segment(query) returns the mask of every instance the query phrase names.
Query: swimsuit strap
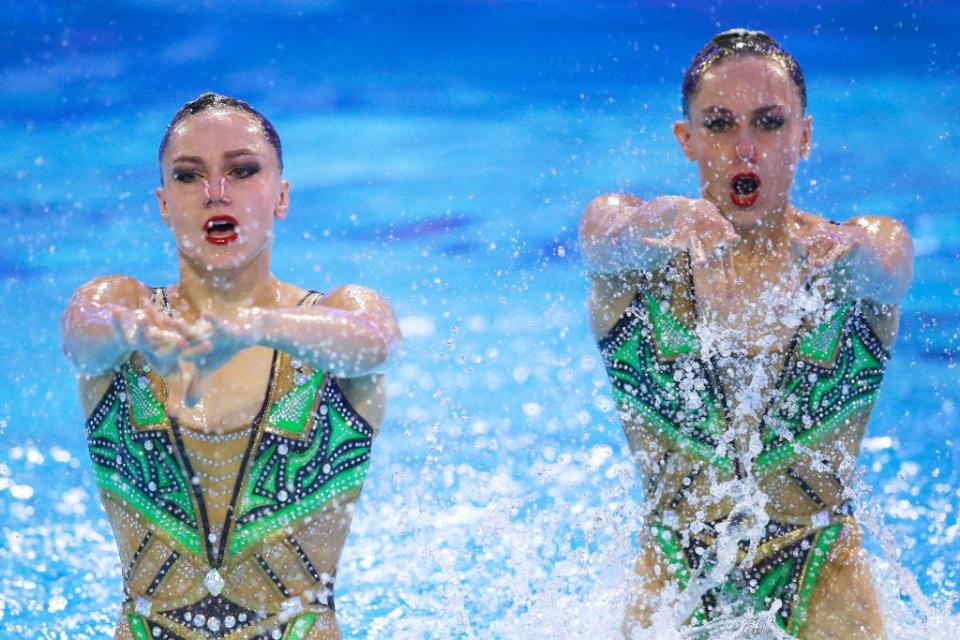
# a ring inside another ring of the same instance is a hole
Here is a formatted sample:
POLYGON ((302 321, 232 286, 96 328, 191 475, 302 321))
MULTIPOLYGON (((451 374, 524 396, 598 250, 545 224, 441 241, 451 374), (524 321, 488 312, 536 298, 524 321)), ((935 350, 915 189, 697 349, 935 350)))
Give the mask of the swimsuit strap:
MULTIPOLYGON (((194 476, 179 427, 165 412, 163 380, 136 353, 120 369, 87 423, 87 437, 97 482, 112 521, 122 520, 124 536, 131 539, 136 550, 125 560, 124 583, 130 596, 123 608, 136 638, 192 638, 201 626, 210 637, 246 638, 259 625, 290 639, 306 637, 321 609, 333 609, 334 576, 318 571, 298 538, 310 524, 311 515, 363 487, 374 430, 351 406, 336 380, 297 361, 291 355, 275 351, 264 403, 252 427, 241 436, 197 434, 196 440, 218 447, 233 446, 237 440, 248 439, 230 502, 228 521, 223 531, 212 531, 206 519, 203 492, 188 479, 194 476), (236 580, 257 574, 272 583, 275 594, 253 607, 236 580), (170 579, 184 587, 171 599, 170 579), (303 592, 302 581, 307 575, 311 586, 303 592), (288 582, 292 570, 300 582, 288 582)), ((151 299, 166 312, 171 311, 165 288, 152 288, 151 299)), ((297 305, 314 305, 322 300, 323 294, 309 290, 297 305)), ((223 460, 208 459, 209 474, 220 473, 223 460)))

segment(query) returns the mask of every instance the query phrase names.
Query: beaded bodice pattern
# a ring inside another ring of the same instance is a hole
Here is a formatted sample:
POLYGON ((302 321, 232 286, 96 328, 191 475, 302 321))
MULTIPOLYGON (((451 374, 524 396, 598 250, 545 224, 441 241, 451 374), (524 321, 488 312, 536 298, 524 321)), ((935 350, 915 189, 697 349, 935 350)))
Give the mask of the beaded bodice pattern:
POLYGON ((275 351, 263 406, 251 426, 239 434, 199 435, 178 424, 165 410, 166 384, 136 353, 119 370, 87 422, 86 431, 95 478, 119 545, 127 600, 125 610, 134 638, 300 638, 310 629, 319 607, 333 608, 333 576, 319 573, 300 541, 322 536, 319 513, 357 496, 365 480, 373 435, 372 427, 351 407, 335 379, 293 360, 288 354, 275 351), (200 456, 187 444, 207 441, 209 451, 231 439, 243 438, 233 463, 225 498, 204 495, 211 488, 210 472, 193 468, 200 456), (211 522, 206 504, 216 498, 227 504, 224 522, 211 522))
MULTIPOLYGON (((714 358, 702 355, 696 331, 696 308, 688 259, 683 253, 665 269, 648 277, 618 322, 599 344, 618 406, 628 420, 637 421, 670 449, 714 468, 723 478, 739 475, 738 461, 720 441, 731 420, 714 358)), ((760 425, 762 449, 753 462, 753 472, 762 475, 795 462, 802 448, 814 446, 834 434, 854 412, 870 409, 876 400, 888 355, 863 313, 859 302, 830 303, 824 318, 817 323, 808 317, 797 330, 760 425)))

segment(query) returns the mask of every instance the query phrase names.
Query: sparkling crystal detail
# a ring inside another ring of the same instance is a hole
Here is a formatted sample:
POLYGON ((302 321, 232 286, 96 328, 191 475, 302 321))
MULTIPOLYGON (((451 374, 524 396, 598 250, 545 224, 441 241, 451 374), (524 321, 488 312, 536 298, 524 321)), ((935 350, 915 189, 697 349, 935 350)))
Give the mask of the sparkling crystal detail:
POLYGON ((225 586, 225 582, 224 580, 216 569, 211 569, 204 578, 203 583, 210 594, 216 596, 220 594, 225 586))
POLYGON ((300 596, 295 596, 283 602, 281 606, 286 615, 291 616, 298 614, 303 610, 303 602, 300 596))
POLYGON ((830 520, 828 511, 824 510, 816 513, 811 516, 811 523, 814 527, 819 528, 823 528, 829 525, 830 520))
POLYGON ((149 616, 152 608, 152 603, 148 599, 141 596, 136 597, 135 612, 143 616, 149 616))

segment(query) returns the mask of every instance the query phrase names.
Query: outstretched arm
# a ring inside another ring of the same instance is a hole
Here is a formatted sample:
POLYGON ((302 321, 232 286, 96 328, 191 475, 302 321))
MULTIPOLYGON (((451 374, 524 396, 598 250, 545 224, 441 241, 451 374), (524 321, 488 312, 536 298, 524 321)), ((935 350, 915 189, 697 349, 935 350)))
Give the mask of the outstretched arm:
POLYGON ((898 304, 905 295, 911 283, 913 274, 913 248, 911 236, 904 225, 895 219, 881 216, 857 216, 838 226, 815 216, 801 215, 792 226, 791 231, 809 266, 815 270, 829 271, 832 280, 845 289, 848 296, 881 304, 898 304))
POLYGON ((334 291, 326 297, 320 305, 282 309, 251 310, 250 315, 254 331, 252 336, 256 343, 285 351, 302 359, 313 367, 340 377, 352 378, 374 373, 382 369, 399 349, 402 339, 394 313, 385 299, 373 291, 360 286, 348 285, 334 291))
POLYGON ((188 403, 196 399, 206 377, 224 364, 243 348, 260 345, 287 352, 315 369, 328 372, 337 377, 352 378, 377 372, 400 347, 401 335, 392 309, 382 297, 367 288, 351 285, 336 290, 327 296, 320 305, 285 308, 245 308, 232 318, 204 313, 200 323, 203 336, 191 344, 183 353, 183 358, 197 368, 197 383, 188 394, 188 403))
POLYGON ((692 199, 676 196, 661 196, 645 202, 631 195, 610 194, 595 198, 588 206, 581 219, 580 243, 585 262, 593 272, 611 274, 627 270, 645 271, 658 267, 678 250, 689 250, 695 262, 705 262, 715 249, 739 240, 730 222, 723 218, 715 206, 703 199, 692 199))
POLYGON ((106 373, 126 360, 132 351, 140 351, 162 376, 175 370, 178 352, 185 344, 183 323, 166 316, 151 303, 148 288, 136 279, 124 276, 106 276, 94 280, 80 287, 74 294, 61 319, 64 353, 85 376, 96 376, 106 373))

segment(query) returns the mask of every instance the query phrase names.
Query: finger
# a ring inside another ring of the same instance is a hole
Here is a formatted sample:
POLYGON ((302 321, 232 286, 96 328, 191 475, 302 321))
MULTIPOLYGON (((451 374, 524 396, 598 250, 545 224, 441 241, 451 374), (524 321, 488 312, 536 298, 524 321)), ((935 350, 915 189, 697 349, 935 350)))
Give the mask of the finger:
POLYGON ((837 245, 827 253, 824 257, 820 259, 821 266, 824 267, 834 264, 846 255, 849 251, 850 247, 842 245, 837 245))
POLYGON ((732 244, 730 245, 739 243, 743 239, 735 231, 731 223, 726 229, 726 231, 723 240, 725 243, 732 244))
POLYGON ((704 250, 702 242, 699 238, 694 236, 690 240, 690 254, 694 264, 702 266, 708 262, 707 256, 704 250))
POLYGON ((648 246, 662 249, 681 248, 683 244, 679 244, 677 240, 672 235, 665 238, 645 237, 641 241, 648 246))

